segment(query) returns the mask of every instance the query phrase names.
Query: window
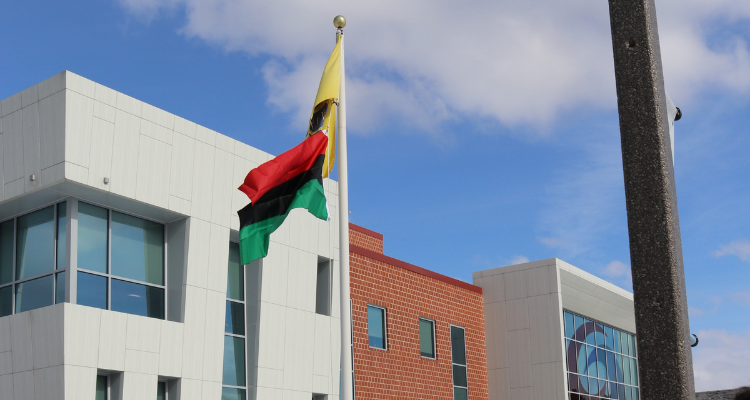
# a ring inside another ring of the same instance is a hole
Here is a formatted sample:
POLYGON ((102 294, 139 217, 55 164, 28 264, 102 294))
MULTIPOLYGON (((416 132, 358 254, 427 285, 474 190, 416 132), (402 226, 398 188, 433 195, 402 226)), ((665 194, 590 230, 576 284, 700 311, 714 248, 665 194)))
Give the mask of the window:
POLYGON ((77 273, 77 303, 83 305, 160 319, 165 319, 165 238, 164 225, 83 202, 78 202, 77 273))
POLYGON ((635 335, 617 329, 570 312, 564 311, 566 352, 566 368, 568 372, 569 399, 578 399, 591 395, 608 398, 626 400, 639 400, 639 386, 635 335))
POLYGON ((0 317, 48 306, 65 300, 66 240, 67 219, 66 202, 61 202, 0 223, 0 317))
POLYGON ((331 261, 328 259, 320 259, 318 263, 317 273, 316 296, 316 313, 319 314, 329 316, 331 315, 331 261))
POLYGON ((377 306, 369 305, 367 306, 368 314, 368 324, 369 346, 372 348, 387 349, 386 336, 386 313, 385 309, 377 306))
POLYGON ((222 400, 246 400, 246 380, 245 361, 246 357, 245 346, 245 303, 244 266, 240 264, 239 245, 235 243, 229 243, 229 251, 225 331, 222 400))
POLYGON ((157 385, 157 393, 156 400, 168 400, 167 385, 168 384, 164 381, 159 381, 157 385))
POLYGON ((431 358, 435 359, 435 338, 434 321, 424 318, 419 317, 419 328, 420 348, 420 352, 422 357, 431 358))
POLYGON ((105 375, 97 375, 96 380, 95 396, 95 400, 108 400, 109 398, 108 381, 108 377, 105 375))
POLYGON ((454 400, 468 400, 468 388, 466 355, 465 334, 464 328, 454 326, 450 326, 451 340, 451 348, 453 377, 454 395, 454 400))

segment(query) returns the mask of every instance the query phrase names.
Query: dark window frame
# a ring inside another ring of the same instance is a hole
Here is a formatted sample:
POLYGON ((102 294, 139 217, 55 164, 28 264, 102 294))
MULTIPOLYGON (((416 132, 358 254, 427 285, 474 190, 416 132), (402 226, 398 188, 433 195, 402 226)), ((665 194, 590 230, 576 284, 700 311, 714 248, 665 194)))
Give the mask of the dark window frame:
MULTIPOLYGON (((11 280, 0 285, 0 290, 10 288, 11 294, 11 312, 5 316, 33 310, 17 311, 17 298, 19 286, 26 283, 49 276, 52 276, 52 303, 46 306, 56 305, 60 303, 57 298, 58 282, 60 277, 65 277, 68 270, 67 257, 63 266, 58 265, 59 227, 59 209, 61 205, 66 205, 70 198, 65 198, 53 201, 40 206, 29 209, 0 221, 0 225, 7 223, 12 221, 12 259, 10 267, 11 271, 11 280), (19 279, 17 275, 18 251, 18 230, 19 228, 18 219, 23 217, 52 207, 53 213, 52 221, 54 231, 52 245, 53 249, 52 254, 52 267, 49 271, 19 279)), ((66 208, 65 223, 66 229, 70 222, 70 214, 66 208)), ((65 280, 63 286, 67 297, 68 288, 65 280)), ((69 239, 66 234, 66 242, 62 244, 65 245, 67 251, 67 242, 69 239)))
POLYGON ((388 325, 387 320, 387 309, 386 307, 370 303, 367 303, 367 311, 368 343, 368 348, 372 349, 384 351, 388 351, 388 338, 387 329, 388 325), (382 312, 382 321, 383 343, 383 347, 376 347, 370 345, 369 336, 369 326, 370 322, 369 317, 369 307, 380 309, 382 312))
MULTIPOLYGON (((460 366, 464 367, 467 381, 465 386, 457 386, 454 377, 452 376, 454 397, 455 400, 455 392, 456 388, 465 389, 467 393, 467 399, 469 394, 468 385, 468 356, 467 351, 468 347, 466 339, 466 328, 453 324, 449 324, 449 331, 451 342, 451 361, 452 371, 454 366, 460 366), (457 328, 463 330, 464 354, 465 364, 459 364, 454 361, 455 357, 453 353, 452 332, 450 332, 453 328, 457 328)), ((453 370, 452 373, 453 376, 453 370)))
POLYGON ((431 323, 432 329, 431 328, 432 336, 432 349, 433 357, 425 356, 421 351, 421 325, 417 326, 420 328, 419 334, 420 340, 420 357, 431 360, 437 360, 436 331, 436 323, 434 319, 419 316, 418 319, 418 323, 423 320, 431 323))
MULTIPOLYGON (((621 393, 625 390, 632 391, 640 400, 640 375, 637 364, 637 335, 608 323, 585 316, 577 312, 567 309, 563 309, 563 326, 562 332, 565 348, 565 360, 564 360, 566 375, 565 383, 567 396, 578 395, 578 387, 590 379, 596 379, 599 386, 600 381, 604 381, 610 391, 615 386, 621 393), (568 347, 573 343, 582 346, 593 347, 596 354, 598 367, 598 350, 603 350, 607 358, 605 362, 607 372, 605 377, 589 377, 588 364, 583 372, 578 370, 578 353, 575 360, 568 360, 568 347), (596 343, 592 345, 587 342, 588 332, 582 338, 576 334, 575 324, 576 318, 580 318, 583 324, 590 323, 602 325, 606 334, 608 328, 613 331, 613 348, 607 349, 608 343, 606 336, 604 342, 604 347, 600 347, 596 343), (612 375, 609 369, 609 353, 613 354, 616 366, 624 367, 623 362, 628 362, 631 379, 629 384, 624 374, 625 368, 619 368, 614 375, 616 380, 609 379, 612 375), (566 314, 571 316, 573 325, 572 336, 568 337, 569 331, 566 318, 566 314), (576 371, 570 371, 570 362, 576 362, 576 371), (636 365, 635 375, 632 374, 632 362, 636 365), (623 342, 628 344, 628 350, 621 347, 623 342), (571 384, 571 379, 575 379, 575 385, 571 384), (632 344, 633 350, 629 349, 632 344)), ((586 383, 587 392, 590 390, 586 383)))
MULTIPOLYGON (((168 254, 167 247, 168 229, 167 224, 148 218, 86 200, 76 199, 75 205, 76 209, 69 214, 78 215, 78 206, 80 202, 96 207, 101 208, 107 211, 107 258, 106 273, 80 268, 77 264, 74 270, 76 274, 81 273, 85 273, 105 278, 107 291, 106 296, 106 310, 112 310, 112 279, 138 285, 157 288, 163 290, 163 303, 162 318, 148 317, 158 319, 167 320, 168 301, 167 291, 168 273, 168 254), (161 225, 163 238, 162 249, 163 270, 162 277, 164 284, 160 285, 119 276, 112 273, 112 218, 113 212, 136 218, 161 225)), ((75 246, 71 246, 71 251, 78 251, 78 236, 74 240, 75 246)), ((78 296, 78 287, 76 287, 76 299, 78 296)))
MULTIPOLYGON (((243 362, 245 366, 245 386, 236 386, 224 384, 222 375, 222 388, 240 389, 244 391, 244 396, 247 400, 248 382, 248 372, 249 370, 247 361, 248 357, 247 328, 246 314, 244 320, 245 326, 243 327, 244 334, 242 335, 231 333, 224 331, 224 336, 226 337, 241 338, 244 343, 244 358, 243 362)), ((242 304, 243 315, 247 313, 247 285, 245 281, 247 277, 245 269, 246 264, 241 264, 240 260, 240 268, 242 272, 242 298, 245 300, 239 300, 231 298, 226 293, 226 302, 231 302, 235 304, 242 304)), ((235 245, 239 245, 238 242, 230 241, 229 244, 231 252, 231 246, 235 245)), ((222 369, 224 365, 224 360, 222 360, 222 369)), ((229 256, 228 254, 227 263, 229 260, 229 256)), ((226 278, 229 279, 229 273, 226 278)))

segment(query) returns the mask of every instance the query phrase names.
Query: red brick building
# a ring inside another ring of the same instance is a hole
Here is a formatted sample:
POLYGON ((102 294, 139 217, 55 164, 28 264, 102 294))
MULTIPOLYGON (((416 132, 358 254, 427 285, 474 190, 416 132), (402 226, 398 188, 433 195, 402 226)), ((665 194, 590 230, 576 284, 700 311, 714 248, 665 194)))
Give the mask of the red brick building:
POLYGON ((355 391, 357 400, 414 399, 459 399, 486 400, 488 396, 482 288, 383 255, 383 235, 352 224, 350 228, 350 261, 355 381, 355 391), (384 335, 380 335, 381 322, 384 335))

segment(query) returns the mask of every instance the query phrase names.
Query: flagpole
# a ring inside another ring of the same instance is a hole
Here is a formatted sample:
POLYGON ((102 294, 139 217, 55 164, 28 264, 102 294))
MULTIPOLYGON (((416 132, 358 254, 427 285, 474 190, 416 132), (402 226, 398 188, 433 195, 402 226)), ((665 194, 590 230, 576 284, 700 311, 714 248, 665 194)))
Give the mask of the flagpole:
POLYGON ((339 204, 339 230, 340 294, 341 342, 341 392, 339 396, 339 400, 352 400, 353 394, 353 377, 352 342, 350 296, 349 240, 348 182, 347 161, 346 118, 345 72, 344 53, 344 42, 343 29, 346 24, 345 18, 340 15, 334 18, 334 24, 337 29, 337 41, 340 37, 340 69, 341 73, 338 109, 338 123, 337 134, 338 138, 339 204))

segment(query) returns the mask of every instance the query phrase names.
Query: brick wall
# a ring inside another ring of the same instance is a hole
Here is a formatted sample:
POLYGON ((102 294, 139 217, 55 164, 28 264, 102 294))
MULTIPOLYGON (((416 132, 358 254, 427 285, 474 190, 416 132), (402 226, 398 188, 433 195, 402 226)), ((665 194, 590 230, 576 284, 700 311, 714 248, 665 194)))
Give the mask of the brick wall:
POLYGON ((354 359, 356 396, 357 400, 412 399, 453 399, 453 389, 450 338, 450 324, 465 327, 469 396, 470 400, 486 400, 488 396, 482 297, 481 288, 437 274, 383 255, 381 235, 379 247, 371 245, 378 241, 361 237, 366 235, 359 231, 350 230, 351 243, 350 258, 353 317, 354 359), (367 303, 387 308, 387 350, 369 348, 367 324, 367 303), (423 317, 435 320, 436 359, 421 358, 420 351, 418 317, 423 317), (354 243, 368 243, 370 248, 357 247, 354 243))
POLYGON ((350 232, 350 245, 370 250, 382 254, 384 253, 383 248, 383 235, 351 223, 349 224, 350 232))

